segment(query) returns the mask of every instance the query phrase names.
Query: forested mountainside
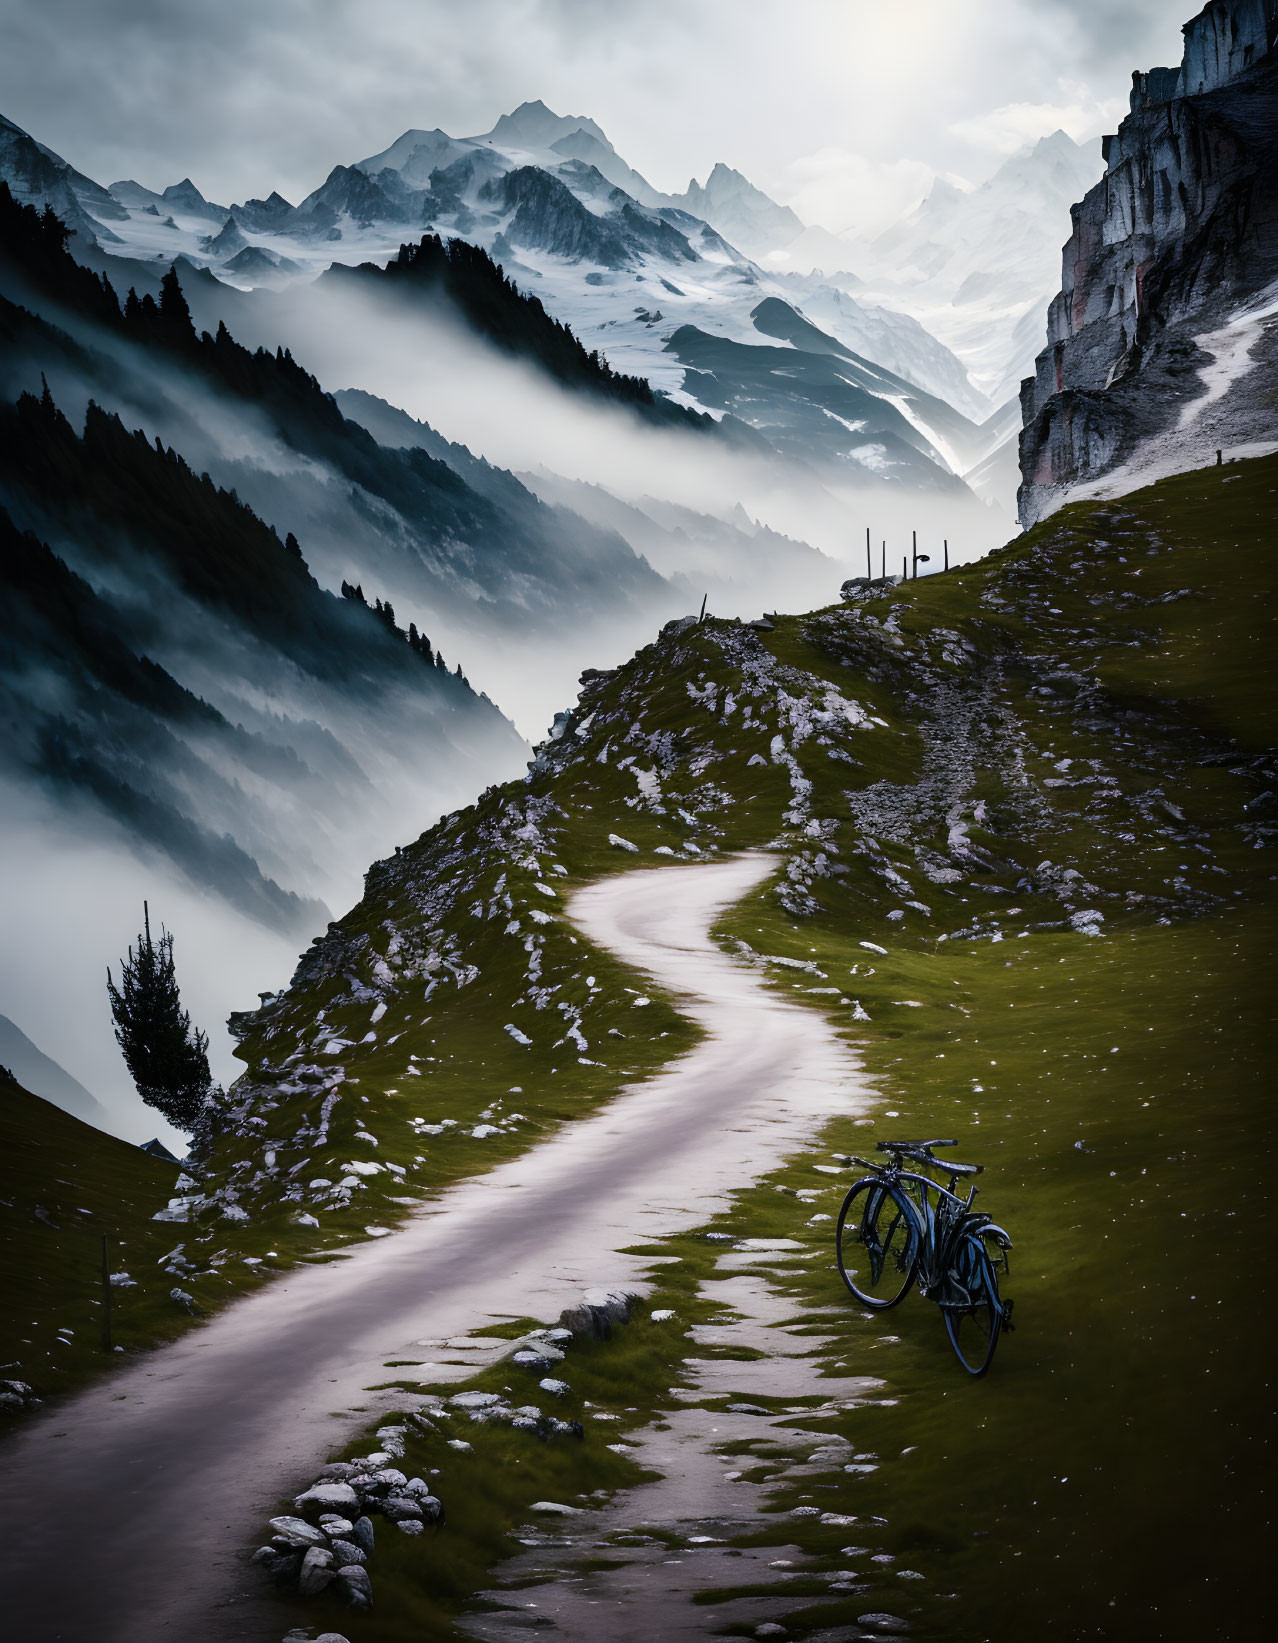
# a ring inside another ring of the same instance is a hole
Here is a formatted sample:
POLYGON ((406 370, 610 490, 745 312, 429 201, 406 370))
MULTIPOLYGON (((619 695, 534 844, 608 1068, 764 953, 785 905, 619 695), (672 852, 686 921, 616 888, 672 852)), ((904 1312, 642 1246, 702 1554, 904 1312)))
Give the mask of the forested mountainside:
MULTIPOLYGON (((403 302, 443 301, 453 304, 482 337, 510 353, 536 362, 558 381, 620 403, 653 422, 712 433, 719 427, 713 420, 655 395, 645 378, 617 373, 597 349, 588 353, 569 327, 551 316, 537 297, 521 291, 483 248, 459 239, 445 241, 438 235, 424 235, 418 243, 402 245, 396 258, 383 267, 369 262, 352 268, 335 263, 321 279, 339 287, 348 282, 371 292, 389 291, 403 302)), ((742 426, 736 436, 750 442, 748 431, 742 426)))
POLYGON ((179 456, 92 405, 79 434, 51 400, 24 395, 0 411, 0 483, 10 511, 1 515, 3 579, 12 615, 0 654, 4 683, 7 769, 60 789, 69 807, 88 801, 138 847, 166 853, 192 880, 266 923, 298 931, 324 916, 307 883, 320 869, 309 855, 320 798, 330 823, 339 829, 372 801, 378 766, 399 736, 430 735, 452 783, 483 769, 483 750, 517 752, 518 740, 499 715, 412 632, 317 587, 292 536, 284 542, 231 494, 192 472, 179 456))
MULTIPOLYGON (((355 827, 363 838, 374 793, 405 790, 401 749, 409 740, 430 751, 426 781, 444 804, 519 758, 520 739, 416 628, 399 627, 389 603, 378 613, 319 587, 292 532, 280 532, 154 432, 157 424, 208 456, 200 412, 213 404, 251 406, 252 425, 317 457, 334 452, 349 468, 375 475, 381 452, 286 354, 242 350, 225 331, 197 337, 175 276, 166 277, 158 302, 149 295, 120 303, 108 281, 73 262, 60 220, 15 203, 0 184, 0 332, 3 336, 0 466, 6 591, 22 619, 7 626, 3 646, 7 773, 58 795, 69 812, 98 817, 123 849, 161 852, 194 884, 223 896, 241 913, 294 933, 322 922, 335 883, 331 840, 355 827)), ((420 477, 404 458, 386 457, 382 483, 466 499, 453 471, 422 456, 420 477)))
POLYGON ((1063 252, 1064 285, 1049 309, 1047 342, 1022 393, 1020 517, 1031 524, 1072 496, 1116 493, 1146 479, 1210 461, 1216 450, 1242 457, 1278 446, 1278 403, 1272 385, 1278 358, 1278 9, 1273 0, 1212 0, 1186 27, 1182 64, 1134 74, 1129 114, 1105 145, 1106 175, 1073 210, 1072 232, 1063 252))
POLYGON ((7 199, 0 183, 0 252, 13 298, 38 311, 35 319, 9 314, 7 382, 27 386, 43 372, 56 384, 58 372, 103 404, 121 403, 202 462, 215 466, 256 508, 278 521, 306 521, 311 552, 333 587, 346 575, 383 579, 380 586, 425 608, 496 625, 524 619, 530 606, 590 611, 661 594, 661 584, 618 538, 604 536, 570 516, 547 509, 521 487, 507 487, 500 500, 476 494, 450 466, 417 449, 386 450, 357 423, 343 417, 330 394, 283 348, 242 348, 220 320, 211 331, 197 332, 179 277, 167 275, 158 302, 146 295, 121 303, 107 281, 74 262, 51 221, 7 199), (240 440, 217 438, 216 422, 189 392, 229 396, 245 423, 240 440), (104 349, 104 339, 82 330, 77 351, 51 330, 87 320, 138 346, 140 354, 104 349), (246 460, 240 453, 254 432, 285 448, 283 460, 246 460), (192 378, 185 396, 172 371, 192 378), (170 369, 155 371, 156 356, 170 369))

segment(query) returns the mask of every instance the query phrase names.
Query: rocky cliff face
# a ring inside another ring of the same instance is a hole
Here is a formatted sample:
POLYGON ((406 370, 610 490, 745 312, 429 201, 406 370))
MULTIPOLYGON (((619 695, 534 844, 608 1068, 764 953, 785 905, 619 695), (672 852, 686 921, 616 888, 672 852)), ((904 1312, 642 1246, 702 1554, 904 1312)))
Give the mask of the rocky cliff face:
POLYGON ((1257 454, 1278 442, 1278 398, 1272 390, 1278 340, 1278 0, 1213 0, 1186 26, 1183 64, 1134 74, 1130 114, 1104 145, 1107 174, 1072 210, 1072 234, 1064 248, 1062 289, 1048 308, 1048 344, 1022 388, 1020 519, 1027 526, 1073 496, 1118 493, 1146 479, 1210 462, 1218 448, 1230 455, 1257 454))

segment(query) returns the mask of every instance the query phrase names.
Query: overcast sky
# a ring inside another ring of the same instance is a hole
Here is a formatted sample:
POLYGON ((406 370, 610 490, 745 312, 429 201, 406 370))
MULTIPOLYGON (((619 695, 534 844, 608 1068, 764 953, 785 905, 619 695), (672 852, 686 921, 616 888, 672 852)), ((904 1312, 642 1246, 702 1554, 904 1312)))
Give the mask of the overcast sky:
POLYGON ((521 101, 541 98, 558 112, 592 115, 624 157, 660 189, 680 190, 721 159, 835 232, 890 213, 893 201, 919 195, 937 170, 979 182, 1015 147, 1063 125, 1078 141, 1112 128, 1124 107, 1132 69, 1180 60, 1180 25, 1195 7, 1188 0, 468 0, 1 0, 0 110, 99 182, 131 177, 156 188, 189 174, 209 197, 225 203, 278 189, 296 202, 333 168, 381 150, 410 125, 476 135, 521 101))

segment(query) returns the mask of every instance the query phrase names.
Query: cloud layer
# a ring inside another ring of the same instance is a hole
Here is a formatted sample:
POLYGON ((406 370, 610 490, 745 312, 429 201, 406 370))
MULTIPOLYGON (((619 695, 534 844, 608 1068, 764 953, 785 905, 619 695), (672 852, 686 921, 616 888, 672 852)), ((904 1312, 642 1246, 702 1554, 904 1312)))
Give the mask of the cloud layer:
POLYGON ((0 108, 88 173, 108 182, 129 176, 158 187, 189 173, 210 197, 225 201, 280 188, 294 200, 317 184, 334 165, 377 151, 410 125, 476 133, 520 101, 540 97, 560 111, 593 115, 627 158, 661 188, 679 189, 723 159, 769 190, 810 199, 825 153, 847 174, 861 164, 880 195, 899 161, 982 180, 1016 134, 1041 135, 1031 111, 1067 106, 1066 129, 1076 108, 1105 110, 1124 94, 1131 68, 1179 59, 1181 7, 1159 0, 908 0, 888 9, 864 0, 621 0, 608 7, 586 0, 352 0, 224 0, 215 7, 168 0, 0 0, 7 49, 0 64, 0 108))

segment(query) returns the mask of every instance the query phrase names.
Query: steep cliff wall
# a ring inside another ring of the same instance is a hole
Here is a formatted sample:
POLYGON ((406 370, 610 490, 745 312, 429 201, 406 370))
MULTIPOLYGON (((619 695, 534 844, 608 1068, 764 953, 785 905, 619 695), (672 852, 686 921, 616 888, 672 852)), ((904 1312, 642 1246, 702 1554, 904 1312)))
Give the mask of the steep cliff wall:
POLYGON ((1113 491, 1211 460, 1215 449, 1252 454, 1278 443, 1278 315, 1271 316, 1278 294, 1278 0, 1214 0, 1186 26, 1183 64, 1134 74, 1130 114, 1104 145, 1107 174, 1072 210, 1072 232, 1063 252, 1062 289, 1048 308, 1048 344, 1022 388, 1020 518, 1028 526, 1073 496, 1113 491))

